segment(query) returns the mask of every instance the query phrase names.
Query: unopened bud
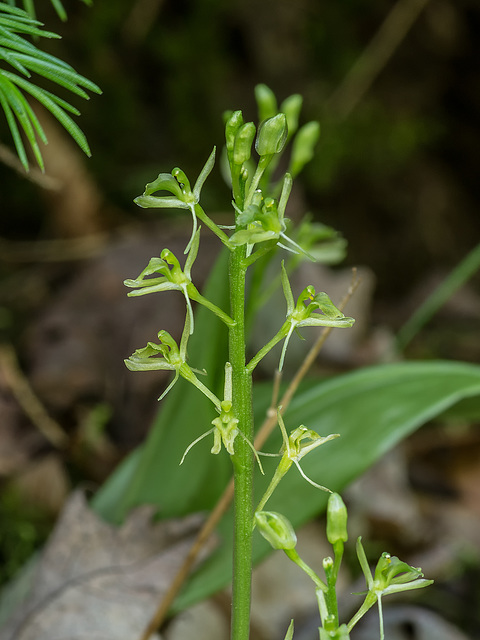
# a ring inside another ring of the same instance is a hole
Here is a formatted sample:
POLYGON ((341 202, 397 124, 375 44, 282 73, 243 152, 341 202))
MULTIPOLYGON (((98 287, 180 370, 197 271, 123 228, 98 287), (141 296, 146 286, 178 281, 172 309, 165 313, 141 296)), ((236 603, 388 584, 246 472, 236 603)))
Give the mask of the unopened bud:
POLYGON ((291 158, 289 170, 294 178, 312 158, 314 153, 314 148, 318 140, 320 133, 320 126, 318 122, 314 121, 307 123, 301 127, 293 140, 291 158))
POLYGON ((293 527, 288 519, 284 516, 276 512, 264 511, 259 511, 255 513, 255 521, 258 528, 263 537, 269 542, 274 549, 280 549, 285 550, 294 549, 297 542, 297 538, 293 527))
POLYGON ((236 135, 240 128, 244 124, 243 118, 242 111, 238 110, 232 113, 226 122, 225 129, 226 147, 229 152, 232 152, 234 148, 234 144, 236 135))
POLYGON ((327 523, 326 528, 327 538, 330 544, 334 544, 339 541, 347 542, 348 538, 347 527, 347 509, 341 497, 338 493, 333 493, 329 496, 327 510, 327 523))
POLYGON ((299 94, 293 94, 285 99, 280 106, 280 112, 285 113, 287 121, 288 131, 290 138, 295 133, 298 127, 298 121, 303 102, 303 97, 299 94))
POLYGON ((235 164, 240 166, 250 158, 251 154, 252 146, 255 136, 256 128, 252 121, 244 124, 239 128, 234 140, 233 155, 233 160, 235 164))
POLYGON ((266 84, 257 84, 254 91, 259 113, 259 118, 260 122, 277 114, 277 101, 274 93, 266 84))
POLYGON ((273 155, 282 151, 285 145, 288 131, 286 117, 284 113, 280 113, 275 116, 264 121, 260 126, 255 145, 257 153, 261 156, 273 155))

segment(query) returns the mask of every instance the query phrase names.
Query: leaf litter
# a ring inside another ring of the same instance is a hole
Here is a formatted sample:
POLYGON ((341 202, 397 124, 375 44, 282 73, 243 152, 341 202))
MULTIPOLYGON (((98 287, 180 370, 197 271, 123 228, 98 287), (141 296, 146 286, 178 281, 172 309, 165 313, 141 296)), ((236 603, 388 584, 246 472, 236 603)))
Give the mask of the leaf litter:
POLYGON ((11 617, 0 635, 0 640, 79 640, 87 637, 91 640, 130 640, 138 636, 148 623, 159 601, 189 550, 193 537, 201 525, 202 517, 198 514, 184 518, 154 523, 152 519, 156 509, 152 506, 143 506, 133 511, 122 526, 118 528, 104 522, 90 509, 83 491, 76 491, 70 498, 39 560, 28 598, 11 617))

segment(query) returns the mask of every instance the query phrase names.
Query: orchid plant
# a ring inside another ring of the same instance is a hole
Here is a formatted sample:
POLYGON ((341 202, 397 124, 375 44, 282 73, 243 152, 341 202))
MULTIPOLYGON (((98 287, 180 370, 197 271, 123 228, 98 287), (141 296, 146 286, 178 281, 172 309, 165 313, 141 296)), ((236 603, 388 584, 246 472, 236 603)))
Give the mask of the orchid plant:
MULTIPOLYGON (((381 610, 381 597, 394 591, 424 586, 431 581, 421 580, 421 572, 388 556, 382 557, 373 578, 369 573, 362 546, 358 543, 360 563, 367 577, 368 592, 364 604, 348 625, 339 624, 335 591, 336 580, 346 538, 346 509, 337 493, 330 496, 327 536, 333 546, 335 559, 327 558, 324 563, 326 582, 304 563, 295 550, 296 536, 292 526, 282 514, 265 510, 266 504, 281 480, 294 464, 305 480, 320 490, 330 490, 308 478, 300 465, 301 458, 335 438, 339 434, 320 435, 302 424, 288 433, 279 407, 277 420, 284 441, 280 452, 262 453, 254 448, 253 395, 252 378, 257 365, 278 344, 283 342, 278 368, 282 370, 293 334, 310 327, 349 328, 355 323, 353 318, 345 316, 325 292, 318 292, 310 283, 295 298, 287 270, 302 260, 322 259, 322 249, 326 248, 325 261, 332 262, 331 239, 336 236, 334 231, 305 219, 297 236, 285 216, 294 178, 311 158, 319 133, 319 124, 313 121, 298 128, 302 99, 297 94, 287 98, 278 109, 275 96, 264 84, 255 89, 261 124, 257 128, 253 122, 245 122, 241 110, 226 113, 224 164, 232 191, 233 225, 221 226, 206 214, 200 203, 203 187, 215 164, 216 148, 211 152, 192 189, 190 181, 180 167, 159 175, 135 201, 141 207, 188 211, 192 218, 192 232, 185 249, 186 258, 183 269, 178 258, 166 247, 137 277, 125 281, 130 297, 174 290, 185 298, 185 322, 179 346, 167 331, 158 332, 158 343, 152 342, 137 350, 124 362, 131 371, 171 370, 175 377, 158 399, 163 398, 180 378, 187 380, 211 401, 217 414, 210 429, 198 436, 186 449, 180 464, 192 447, 212 433, 214 438, 211 453, 220 454, 223 446, 232 463, 235 486, 234 506, 235 510, 231 640, 249 639, 252 559, 252 538, 256 529, 277 549, 282 550, 314 580, 321 617, 320 638, 348 638, 351 629, 364 612, 377 602, 381 610), (252 306, 251 295, 263 299, 254 285, 247 291, 247 271, 267 263, 277 251, 286 251, 293 259, 281 262, 280 277, 286 304, 285 319, 275 335, 252 358, 248 358, 248 313, 252 306), (195 329, 193 303, 204 305, 226 325, 229 335, 223 400, 197 377, 203 372, 188 364, 188 342, 195 329), (201 224, 218 237, 230 255, 229 273, 230 310, 221 309, 201 295, 191 279, 201 242, 201 224), (277 455, 280 460, 265 494, 257 506, 253 507, 254 466, 256 462, 263 473, 260 455, 277 455), (287 170, 277 178, 279 162, 288 141, 293 141, 287 170), (308 246, 303 246, 299 238, 307 239, 308 246)), ((293 622, 285 638, 293 638, 293 622)), ((339 257, 343 248, 339 243, 339 257)))

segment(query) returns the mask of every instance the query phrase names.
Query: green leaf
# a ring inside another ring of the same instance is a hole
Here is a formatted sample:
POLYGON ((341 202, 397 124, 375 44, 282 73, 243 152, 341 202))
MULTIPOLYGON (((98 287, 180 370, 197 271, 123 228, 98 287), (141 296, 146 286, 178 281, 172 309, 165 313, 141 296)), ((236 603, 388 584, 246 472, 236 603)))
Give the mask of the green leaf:
POLYGON ((29 93, 47 108, 57 119, 67 131, 87 156, 91 155, 89 146, 85 136, 78 126, 57 103, 53 98, 52 94, 40 88, 21 77, 6 71, 2 74, 29 93))
POLYGON ((28 167, 28 161, 22 139, 10 103, 9 94, 5 95, 4 91, 0 86, 0 104, 3 109, 12 135, 19 159, 26 170, 28 167))
POLYGON ((67 19, 67 14, 60 0, 51 0, 52 5, 54 8, 57 14, 62 21, 66 21, 67 19))
MULTIPOLYGON (((10 112, 7 116, 7 120, 12 130, 12 110, 21 125, 33 151, 36 159, 40 167, 43 168, 43 162, 40 150, 37 143, 36 132, 45 143, 46 138, 42 128, 29 104, 16 86, 6 78, 0 75, 0 89, 3 93, 2 105, 5 111, 11 108, 10 112), (5 102, 9 103, 8 108, 5 102)), ((12 132, 16 129, 13 136, 20 157, 25 167, 25 159, 24 151, 19 150, 18 131, 15 123, 12 132)), ((22 148, 24 143, 20 143, 22 148)))
MULTIPOLYGON (((31 1, 23 3, 28 11, 0 2, 0 59, 20 74, 18 75, 0 67, 1 92, 0 105, 3 109, 10 129, 19 158, 24 167, 28 171, 28 160, 24 144, 18 126, 20 124, 39 165, 43 170, 43 162, 36 136, 46 143, 45 135, 37 118, 22 92, 29 93, 47 108, 60 122, 86 154, 90 156, 90 150, 84 134, 66 112, 80 114, 76 108, 52 93, 39 87, 35 82, 25 79, 31 77, 31 71, 83 98, 89 99, 86 90, 101 93, 97 85, 76 72, 70 65, 52 55, 44 53, 33 44, 24 38, 24 35, 52 38, 59 38, 56 34, 43 30, 40 22, 34 19, 34 5, 31 1)), ((61 0, 51 0, 61 18, 65 15, 61 0)))

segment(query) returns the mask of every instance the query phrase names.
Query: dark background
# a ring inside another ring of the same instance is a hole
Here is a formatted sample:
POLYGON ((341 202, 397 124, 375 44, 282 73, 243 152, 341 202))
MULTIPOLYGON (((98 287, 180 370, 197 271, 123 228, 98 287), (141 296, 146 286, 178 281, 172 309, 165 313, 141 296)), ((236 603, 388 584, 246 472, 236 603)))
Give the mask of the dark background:
MULTIPOLYGON (((382 0, 332 2, 271 0, 262 3, 212 0, 204 2, 119 1, 89 8, 80 3, 68 3, 69 21, 62 25, 48 6, 37 6, 40 19, 64 37, 62 41, 46 41, 45 47, 68 61, 103 88, 103 97, 94 96, 89 103, 74 102, 83 111, 80 121, 92 147, 93 157, 85 164, 106 202, 119 208, 124 216, 141 220, 145 213, 135 209, 131 200, 155 174, 178 164, 194 176, 214 144, 222 145, 222 112, 229 108, 243 108, 246 117, 255 118, 253 86, 263 81, 275 91, 280 101, 295 91, 305 96, 304 120, 318 119, 323 129, 316 159, 301 180, 308 208, 319 219, 342 231, 349 242, 348 264, 371 265, 378 280, 378 295, 394 299, 410 290, 413 282, 434 268, 447 269, 454 266, 476 243, 480 225, 477 209, 477 183, 480 80, 478 71, 480 10, 475 0, 442 0, 399 2, 396 7, 413 16, 420 5, 424 6, 388 60, 376 55, 380 68, 370 87, 357 99, 342 89, 353 87, 349 73, 394 6, 382 0)), ((45 206, 39 205, 39 191, 4 167, 0 175, 2 195, 1 234, 10 239, 57 237, 63 231, 54 225, 45 206)), ((229 205, 228 193, 218 177, 212 177, 206 194, 212 209, 220 211, 229 205)), ((392 32, 385 38, 388 44, 402 31, 401 16, 392 15, 392 32)), ((9 143, 8 129, 2 119, 0 134, 4 143, 9 143)), ((103 216, 102 225, 115 226, 118 220, 103 216)))

